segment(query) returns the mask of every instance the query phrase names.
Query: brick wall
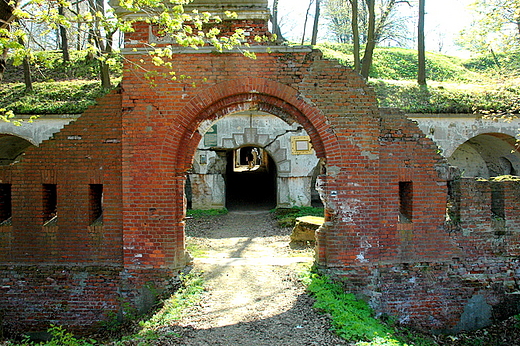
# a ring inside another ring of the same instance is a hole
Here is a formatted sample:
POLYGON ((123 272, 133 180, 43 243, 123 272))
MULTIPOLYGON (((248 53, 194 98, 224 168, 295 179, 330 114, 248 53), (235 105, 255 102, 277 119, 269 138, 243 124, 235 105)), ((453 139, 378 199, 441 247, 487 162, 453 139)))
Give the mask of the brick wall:
POLYGON ((114 91, 98 101, 97 106, 90 108, 78 119, 38 147, 27 149, 21 162, 11 166, 4 166, 0 174, 1 184, 10 184, 12 201, 12 225, 0 226, 0 289, 2 327, 7 334, 22 329, 45 330, 50 323, 63 324, 79 329, 89 328, 95 322, 107 317, 107 313, 117 311, 122 263, 121 138, 121 92, 114 91), (103 185, 103 224, 92 225, 89 198, 90 184, 103 185), (44 225, 48 220, 57 213, 57 221, 44 225))
MULTIPOLYGON (((159 72, 152 88, 142 72, 131 67, 143 58, 139 51, 126 53, 125 75, 119 92, 111 93, 49 141, 27 151, 22 162, 1 171, 0 184, 11 184, 13 217, 12 224, 0 227, 0 269, 3 275, 4 325, 16 330, 14 307, 21 304, 24 312, 18 319, 39 326, 52 321, 79 328, 104 317, 106 311, 117 311, 120 297, 142 310, 150 305, 154 291, 163 289, 186 263, 184 238, 185 180, 201 135, 197 130, 202 121, 215 120, 237 111, 258 110, 273 114, 289 122, 298 122, 305 129, 325 167, 318 180, 326 209, 326 223, 318 232, 318 264, 345 279, 351 289, 364 293, 378 313, 394 314, 403 323, 427 329, 454 331, 483 325, 499 315, 500 307, 513 301, 510 294, 518 289, 518 207, 512 202, 519 199, 517 183, 505 183, 504 187, 464 180, 450 184, 450 192, 458 191, 452 202, 458 205, 456 225, 445 223, 449 170, 431 141, 423 135, 415 124, 396 111, 377 109, 375 95, 359 75, 333 61, 323 59, 320 52, 307 48, 273 47, 270 51, 258 49, 256 61, 237 53, 215 54, 192 51, 174 55, 173 64, 178 74, 190 75, 191 79, 172 81, 159 72), (95 196, 92 185, 103 185, 103 225, 92 224, 95 196), (45 214, 52 214, 52 203, 44 203, 44 192, 56 188, 57 222, 44 226, 45 214), (492 217, 491 210, 504 216, 502 220, 492 217), (474 306, 483 308, 475 320, 474 306), (497 203, 497 196, 503 196, 504 204, 497 203), (67 302, 67 310, 57 309, 67 302)), ((141 48, 149 33, 147 26, 138 23, 128 42, 132 47, 141 48)), ((146 61, 143 69, 158 69, 146 61)))

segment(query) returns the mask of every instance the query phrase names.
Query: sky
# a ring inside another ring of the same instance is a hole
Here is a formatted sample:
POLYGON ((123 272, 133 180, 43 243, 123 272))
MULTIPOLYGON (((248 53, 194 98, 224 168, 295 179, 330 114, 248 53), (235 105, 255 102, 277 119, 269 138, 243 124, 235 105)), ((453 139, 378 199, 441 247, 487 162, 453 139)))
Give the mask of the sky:
MULTIPOLYGON (((466 57, 470 54, 464 51, 455 45, 454 41, 462 29, 471 23, 471 12, 466 7, 475 0, 426 0, 426 11, 425 24, 426 46, 426 50, 437 52, 441 50, 442 53, 466 57)), ((287 38, 293 41, 299 42, 301 40, 305 15, 308 5, 308 0, 279 0, 280 21, 282 26, 282 31, 287 38)), ((411 30, 415 30, 415 23, 417 16, 417 8, 409 9, 405 4, 399 7, 401 12, 405 15, 410 17, 410 22, 411 30)), ((327 40, 328 36, 324 24, 320 29, 320 40, 327 40)), ((309 16, 306 37, 310 37, 310 32, 313 19, 309 16)), ((270 5, 273 0, 269 0, 270 5)), ((324 19, 319 22, 324 23, 324 19)))

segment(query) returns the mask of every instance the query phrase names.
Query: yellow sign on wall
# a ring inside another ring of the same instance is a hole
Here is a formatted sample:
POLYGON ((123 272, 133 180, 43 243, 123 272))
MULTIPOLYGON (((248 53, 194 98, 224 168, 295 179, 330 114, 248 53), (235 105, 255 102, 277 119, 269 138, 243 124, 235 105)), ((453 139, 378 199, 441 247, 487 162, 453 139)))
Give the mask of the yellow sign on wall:
POLYGON ((312 145, 310 141, 310 137, 308 136, 294 136, 292 137, 291 138, 291 143, 292 153, 293 155, 312 154, 313 152, 312 145))

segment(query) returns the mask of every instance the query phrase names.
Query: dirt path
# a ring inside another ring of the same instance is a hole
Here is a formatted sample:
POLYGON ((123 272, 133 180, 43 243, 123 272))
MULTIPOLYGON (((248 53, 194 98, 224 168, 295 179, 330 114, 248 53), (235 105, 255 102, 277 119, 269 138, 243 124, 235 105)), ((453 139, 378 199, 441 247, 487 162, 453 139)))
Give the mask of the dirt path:
POLYGON ((292 250, 289 246, 289 230, 278 228, 268 212, 256 212, 239 211, 220 216, 198 220, 189 220, 187 228, 188 243, 193 247, 206 250, 205 256, 194 260, 195 269, 203 271, 208 289, 200 306, 194 307, 189 316, 180 322, 182 339, 180 344, 189 345, 335 345, 349 345, 329 331, 328 319, 312 310, 312 300, 297 279, 297 272, 303 263, 312 262, 313 250, 308 248, 292 250))

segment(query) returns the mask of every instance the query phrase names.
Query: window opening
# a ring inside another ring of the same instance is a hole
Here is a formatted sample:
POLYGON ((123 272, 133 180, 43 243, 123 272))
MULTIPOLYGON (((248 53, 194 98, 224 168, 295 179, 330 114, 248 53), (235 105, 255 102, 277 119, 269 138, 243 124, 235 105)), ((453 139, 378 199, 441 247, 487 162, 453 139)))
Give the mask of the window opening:
POLYGON ((89 223, 92 225, 103 225, 103 184, 90 184, 89 187, 89 223))
POLYGON ((6 226, 11 225, 12 209, 12 203, 11 184, 0 184, 0 226, 6 226))
POLYGON ((56 225, 57 221, 57 184, 43 184, 42 198, 43 200, 43 220, 44 226, 52 226, 56 225))
MULTIPOLYGON (((497 232, 505 232, 505 215, 504 194, 503 185, 499 183, 491 183, 491 220, 492 226, 497 232)), ((497 234, 501 236, 501 233, 497 234)))
POLYGON ((413 186, 412 182, 399 182, 399 223, 411 223, 413 215, 413 186))
POLYGON ((454 227, 458 227, 460 224, 460 206, 461 202, 460 193, 460 186, 458 181, 447 181, 447 199, 446 218, 446 222, 454 227))

